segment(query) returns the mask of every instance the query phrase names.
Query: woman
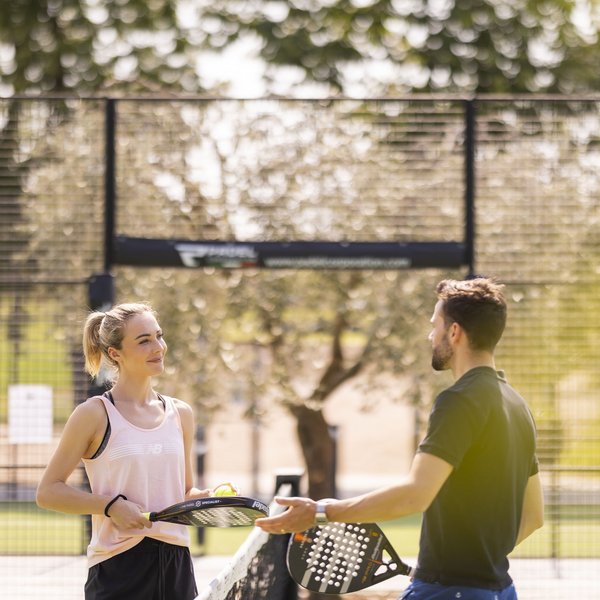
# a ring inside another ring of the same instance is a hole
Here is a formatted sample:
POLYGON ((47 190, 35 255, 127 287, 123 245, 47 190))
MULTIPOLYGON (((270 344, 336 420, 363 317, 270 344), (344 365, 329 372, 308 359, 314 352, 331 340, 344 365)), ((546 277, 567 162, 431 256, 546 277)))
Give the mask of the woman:
POLYGON ((192 600, 197 594, 189 546, 189 533, 185 526, 167 523, 151 523, 142 512, 156 511, 183 500, 210 495, 210 491, 194 488, 191 453, 194 431, 194 419, 191 407, 182 401, 159 394, 152 387, 151 378, 162 373, 167 346, 153 309, 145 303, 119 304, 107 312, 92 312, 85 323, 83 338, 86 372, 96 377, 104 361, 115 370, 113 387, 102 396, 91 397, 75 409, 66 424, 58 446, 43 475, 37 491, 37 502, 40 507, 67 513, 92 514, 92 535, 88 550, 89 573, 85 588, 85 600, 139 599, 150 600, 192 600), (91 493, 72 486, 66 481, 82 459, 91 487, 91 493))

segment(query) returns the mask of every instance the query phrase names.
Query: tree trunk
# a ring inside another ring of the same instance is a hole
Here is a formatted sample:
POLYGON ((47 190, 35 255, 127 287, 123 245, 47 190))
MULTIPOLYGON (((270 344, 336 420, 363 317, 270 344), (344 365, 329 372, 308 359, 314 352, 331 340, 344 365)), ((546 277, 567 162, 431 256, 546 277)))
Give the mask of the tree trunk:
MULTIPOLYGON (((332 498, 335 491, 335 463, 334 441, 330 433, 329 427, 321 409, 315 410, 302 405, 293 408, 292 411, 297 421, 297 431, 308 474, 308 494, 311 499, 332 498)), ((308 600, 340 600, 340 596, 330 594, 326 595, 313 592, 306 592, 301 597, 308 600)))
POLYGON ((335 463, 334 442, 330 434, 329 426, 325 420, 322 410, 317 410, 303 406, 293 406, 292 411, 297 421, 297 433, 302 450, 308 474, 308 494, 310 498, 317 499, 333 497, 335 490, 335 463))
MULTIPOLYGON (((332 498, 336 493, 336 464, 335 439, 325 419, 321 408, 315 409, 304 404, 291 406, 290 410, 296 419, 298 436, 308 475, 308 496, 313 499, 332 498)), ((349 368, 345 368, 341 337, 346 326, 345 316, 340 312, 334 322, 332 344, 331 359, 310 399, 312 405, 321 406, 323 401, 345 382, 357 375, 362 369, 369 345, 365 346, 361 357, 349 368)), ((311 600, 340 599, 338 595, 325 595, 311 592, 307 597, 311 600)))

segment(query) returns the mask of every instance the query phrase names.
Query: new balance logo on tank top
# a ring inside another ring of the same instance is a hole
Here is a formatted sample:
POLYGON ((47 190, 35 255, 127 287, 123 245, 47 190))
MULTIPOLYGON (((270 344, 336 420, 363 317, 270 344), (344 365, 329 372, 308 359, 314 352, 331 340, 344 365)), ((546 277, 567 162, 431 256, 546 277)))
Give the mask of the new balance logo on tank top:
POLYGON ((140 455, 150 455, 163 456, 169 454, 177 454, 179 450, 179 445, 175 443, 161 443, 143 444, 125 443, 116 448, 113 448, 109 454, 109 460, 114 461, 129 457, 140 455))
MULTIPOLYGON (((183 436, 179 415, 172 398, 164 396, 165 413, 162 422, 154 428, 146 429, 135 426, 122 416, 116 408, 106 397, 98 396, 105 408, 109 420, 110 434, 102 450, 90 459, 82 459, 89 480, 92 492, 113 497, 122 493, 129 500, 141 506, 144 512, 157 511, 185 499, 185 462, 183 436)), ((101 515, 92 515, 92 535, 87 554, 90 567, 129 549, 148 537, 184 547, 189 545, 189 532, 185 526, 169 523, 154 523, 150 529, 117 530, 111 519, 101 515)))

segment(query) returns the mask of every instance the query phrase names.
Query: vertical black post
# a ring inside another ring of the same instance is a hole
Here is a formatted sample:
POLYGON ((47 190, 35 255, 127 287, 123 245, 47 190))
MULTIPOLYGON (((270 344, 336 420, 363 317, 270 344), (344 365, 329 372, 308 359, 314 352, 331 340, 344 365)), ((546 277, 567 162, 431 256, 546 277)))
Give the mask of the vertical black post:
POLYGON ((107 99, 105 109, 105 176, 104 180, 105 188, 104 256, 104 271, 109 272, 114 262, 113 249, 113 244, 115 229, 116 189, 116 99, 107 99))
POLYGON ((339 426, 335 425, 328 425, 329 433, 332 446, 332 461, 330 477, 332 493, 332 497, 337 498, 337 474, 338 452, 338 442, 339 426))
POLYGON ((115 298, 114 281, 114 277, 109 273, 104 273, 91 276, 88 282, 88 299, 90 310, 108 311, 114 303, 115 298))
MULTIPOLYGON (((287 577, 287 582, 285 586, 285 590, 282 590, 282 594, 277 596, 289 600, 298 600, 299 594, 299 590, 298 586, 287 572, 285 565, 285 549, 287 548, 291 534, 271 537, 278 538, 279 550, 275 556, 281 560, 281 571, 280 573, 282 577, 287 577)), ((291 485, 291 496, 300 496, 300 483, 302 475, 302 471, 288 469, 276 475, 275 494, 280 493, 281 486, 286 485, 291 485)), ((274 575, 278 572, 274 569, 273 573, 274 575)))
MULTIPOLYGON (((88 282, 88 301, 89 307, 93 310, 108 311, 114 303, 114 283, 112 275, 108 273, 91 276, 88 282)), ((89 381, 87 391, 87 398, 104 393, 107 388, 107 383, 100 378, 89 381)), ((91 537, 91 515, 83 515, 83 539, 82 548, 84 554, 91 537)), ((90 485, 85 471, 82 472, 82 490, 91 491, 90 485)), ((86 398, 80 398, 78 402, 83 402, 86 398)))
POLYGON ((475 163, 476 141, 476 109, 474 100, 465 100, 465 229, 466 261, 469 271, 468 276, 472 277, 475 273, 475 163))
MULTIPOLYGON (((199 424, 196 428, 195 440, 196 448, 196 487, 203 489, 206 487, 205 480, 205 461, 207 450, 205 435, 205 430, 204 426, 199 424)), ((200 547, 200 554, 205 555, 205 529, 202 527, 197 527, 197 541, 200 547)))
POLYGON ((302 470, 288 468, 280 473, 276 474, 275 490, 275 494, 280 493, 280 486, 288 484, 291 486, 291 496, 301 496, 300 488, 300 484, 303 473, 302 470))
MULTIPOLYGON (((104 273, 90 276, 88 284, 88 301, 90 310, 108 311, 113 305, 115 301, 114 279, 110 273, 113 263, 113 244, 115 228, 116 188, 116 157, 115 144, 116 122, 116 108, 114 99, 107 99, 105 107, 105 162, 104 185, 105 190, 104 219, 104 273)), ((87 397, 101 394, 106 390, 107 386, 101 375, 96 379, 88 383, 87 397)), ((90 515, 84 515, 84 540, 83 544, 84 552, 91 535, 91 519, 90 515)), ((82 481, 82 489, 90 490, 89 482, 84 471, 82 481)))

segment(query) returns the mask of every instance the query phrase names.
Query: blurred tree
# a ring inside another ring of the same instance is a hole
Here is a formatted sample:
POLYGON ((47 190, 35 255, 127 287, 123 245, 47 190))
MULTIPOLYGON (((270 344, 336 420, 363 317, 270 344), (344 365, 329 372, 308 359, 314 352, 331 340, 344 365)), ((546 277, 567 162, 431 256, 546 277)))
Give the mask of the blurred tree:
MULTIPOLYGON (((596 39, 591 9, 586 27, 581 27, 584 3, 567 0, 497 2, 469 0, 464 2, 330 1, 325 3, 314 0, 237 2, 217 0, 189 4, 199 10, 196 22, 180 24, 176 0, 143 0, 94 2, 82 0, 15 0, 0 12, 0 83, 5 93, 130 91, 195 92, 201 88, 194 66, 200 46, 221 49, 248 33, 262 42, 261 55, 269 64, 295 67, 311 79, 344 91, 350 65, 359 65, 367 76, 375 63, 387 64, 394 76, 386 91, 439 90, 467 92, 588 91, 600 85, 595 74, 596 39)), ((196 332, 189 346, 193 357, 211 356, 198 378, 190 377, 206 395, 217 391, 205 381, 236 367, 231 348, 239 340, 269 349, 273 385, 298 422, 298 431, 309 469, 309 490, 312 496, 331 496, 331 482, 327 479, 332 457, 322 406, 339 386, 374 367, 412 375, 415 399, 420 398, 421 375, 427 367, 420 316, 427 313, 433 274, 405 274, 322 272, 295 274, 265 271, 256 277, 216 273, 212 279, 222 288, 214 295, 220 302, 198 302, 214 288, 195 288, 190 274, 185 288, 191 299, 179 298, 174 276, 167 272, 141 283, 132 276, 120 285, 122 292, 148 293, 160 307, 170 308, 177 299, 177 318, 171 318, 173 330, 183 336, 196 332), (245 335, 224 335, 224 329, 234 330, 240 320, 246 323, 245 335)), ((192 180, 190 150, 202 145, 189 136, 195 125, 188 109, 173 121, 188 124, 188 132, 181 132, 164 145, 173 163, 157 159, 156 141, 140 144, 142 134, 156 132, 167 123, 157 118, 138 130, 129 150, 142 147, 146 178, 123 187, 123 195, 139 199, 128 207, 134 217, 147 213, 149 200, 159 198, 160 217, 154 225, 161 235, 181 215, 172 235, 240 240, 240 198, 273 210, 259 213, 249 223, 257 238, 342 237, 327 217, 314 232, 304 230, 310 213, 322 206, 332 188, 331 216, 337 213, 336 202, 365 200, 354 192, 361 177, 384 198, 387 189, 378 173, 381 146, 373 146, 375 158, 355 171, 340 170, 358 150, 331 133, 303 144, 292 138, 286 148, 272 146, 272 131, 294 129, 300 125, 259 119, 238 130, 240 146, 262 133, 267 143, 251 149, 247 163, 230 159, 234 147, 215 139, 212 165, 219 176, 211 214, 205 207, 210 185, 192 180), (175 201, 162 191, 153 176, 161 172, 184 183, 185 201, 175 201), (278 203, 291 196, 297 202, 282 211, 278 203), (269 221, 269 229, 256 232, 256 222, 269 221), (331 168, 317 176, 316 165, 331 168), (224 221, 221 231, 213 224, 224 221)), ((4 206, 17 226, 22 218, 21 179, 29 166, 18 161, 19 111, 10 103, 3 121, 1 173, 10 175, 4 206)), ((423 181, 435 181, 435 173, 455 173, 461 167, 422 155, 418 158, 435 167, 423 181)), ((362 237, 367 229, 357 210, 347 236, 362 237)), ((186 352, 177 356, 183 374, 195 367, 186 352)), ((50 124, 69 117, 63 106, 47 116, 50 124)), ((454 145, 457 132, 449 126, 442 139, 454 145)), ((407 155, 407 160, 382 167, 389 173, 415 158, 407 155)), ((395 191, 416 206, 416 196, 395 191)), ((253 378, 252 368, 242 365, 248 378, 253 378)), ((395 216, 383 207, 384 220, 395 216)))
POLYGON ((420 395, 427 387, 429 364, 426 337, 429 305, 435 273, 421 274, 394 272, 305 272, 293 273, 264 271, 252 277, 243 277, 230 298, 230 318, 236 320, 253 312, 252 324, 247 331, 254 342, 267 350, 271 381, 265 392, 284 404, 296 420, 298 437, 308 470, 309 494, 314 498, 331 496, 336 488, 331 476, 335 469, 333 442, 325 415, 326 402, 348 382, 360 381, 364 407, 377 402, 383 394, 400 399, 397 393, 379 382, 382 373, 392 373, 410 380, 409 392, 401 400, 418 404, 429 401, 420 395))
MULTIPOLYGON (((372 126, 374 105, 360 102, 335 104, 325 110, 314 104, 265 102, 152 103, 131 112, 133 104, 122 101, 120 113, 119 193, 125 198, 118 217, 123 235, 193 239, 279 240, 286 239, 453 239, 461 234, 461 188, 452 174, 461 161, 454 150, 454 122, 438 130, 440 143, 419 149, 420 163, 416 174, 406 170, 415 149, 409 145, 378 147, 390 127, 410 121, 416 106, 387 106, 398 119, 372 126), (417 182, 422 192, 440 198, 439 208, 415 207, 414 189, 417 182), (173 181, 184 191, 177 197, 168 185, 162 190, 157 181, 173 181), (385 179, 375 174, 384 167, 390 176, 385 179), (174 149, 170 143, 172 139, 182 140, 174 149)), ((242 382, 262 398, 262 409, 273 399, 281 403, 294 415, 309 477, 309 493, 314 497, 331 496, 334 452, 324 409, 329 399, 346 383, 361 381, 365 407, 374 404, 383 392, 399 399, 399 394, 378 387, 381 373, 396 373, 411 381, 410 392, 402 399, 416 404, 428 402, 429 351, 426 339, 427 324, 433 304, 433 286, 440 273, 262 270, 257 272, 168 270, 145 272, 143 279, 130 268, 118 283, 120 295, 149 297, 159 310, 176 363, 175 393, 194 400, 206 409, 227 408, 233 381, 242 382), (257 372, 253 357, 258 351, 263 367, 257 372)), ((248 414, 253 412, 251 393, 246 395, 248 414)))
POLYGON ((311 80, 328 84, 335 90, 348 91, 348 66, 360 66, 359 75, 369 82, 367 95, 373 95, 373 91, 397 93, 420 90, 489 93, 551 92, 572 93, 599 89, 600 82, 596 76, 595 58, 599 49, 597 3, 572 0, 513 0, 509 2, 490 0, 433 1, 425 0, 402 2, 395 0, 333 0, 325 3, 315 0, 270 0, 242 3, 232 0, 211 0, 199 9, 204 18, 211 16, 210 28, 219 33, 205 37, 208 45, 218 48, 248 32, 260 39, 260 56, 269 64, 297 67, 311 80), (390 66, 388 72, 378 83, 375 73, 382 74, 381 64, 390 66), (214 20, 221 24, 215 28, 214 20))
POLYGON ((180 91, 196 92, 199 88, 198 78, 187 56, 190 44, 178 23, 175 0, 141 0, 94 2, 83 0, 16 0, 6 3, 0 14, 0 48, 3 58, 0 62, 0 82, 4 93, 43 93, 73 91, 78 93, 97 92, 108 87, 132 91, 180 91))
MULTIPOLYGON (((84 0, 15 0, 4 3, 0 15, 0 93, 7 96, 28 93, 98 92, 108 89, 136 92, 168 89, 172 92, 197 92, 200 88, 198 77, 187 54, 190 44, 178 21, 175 0, 88 2, 84 0)), ((17 259, 28 239, 21 232, 25 229, 22 208, 21 189, 31 165, 31 147, 24 151, 20 146, 20 109, 18 104, 7 100, 0 115, 0 171, 4 184, 1 188, 3 217, 12 221, 15 236, 9 240, 0 240, 0 261, 17 259)), ((49 129, 58 125, 69 113, 66 103, 49 103, 46 121, 49 129)), ((31 259, 27 267, 32 269, 31 259)))
MULTIPOLYGON (((191 45, 180 29, 174 0, 90 2, 83 0, 15 0, 4 3, 0 14, 0 92, 4 95, 59 93, 73 92, 79 94, 110 89, 133 92, 161 90, 197 92, 200 88, 198 78, 186 53, 191 45)), ((15 235, 0 241, 0 268, 8 261, 19 263, 21 273, 32 272, 36 267, 34 253, 25 251, 28 245, 27 218, 22 212, 26 201, 22 190, 31 168, 41 161, 38 151, 43 141, 23 148, 21 142, 21 128, 23 104, 7 99, 0 112, 0 172, 3 183, 0 193, 2 217, 10 222, 15 235)), ((51 102, 44 118, 48 132, 70 118, 69 103, 51 102)), ((23 277, 15 289, 14 339, 18 339, 21 307, 25 281, 23 277)))
MULTIPOLYGON (((16 0, 4 3, 0 15, 0 93, 7 96, 26 93, 97 92, 103 89, 121 89, 129 91, 163 90, 168 86, 170 91, 199 91, 199 80, 186 55, 190 44, 178 25, 175 0, 91 2, 83 0, 16 0)), ((20 145, 20 105, 9 100, 4 105, 0 119, 0 172, 2 176, 2 218, 10 220, 15 236, 8 240, 0 240, 0 262, 19 260, 27 243, 25 220, 23 213, 22 185, 32 165, 30 146, 25 152, 20 145)), ((66 103, 49 103, 46 118, 47 128, 55 127, 70 114, 66 103)), ((30 257, 25 267, 29 270, 35 268, 30 257)))

